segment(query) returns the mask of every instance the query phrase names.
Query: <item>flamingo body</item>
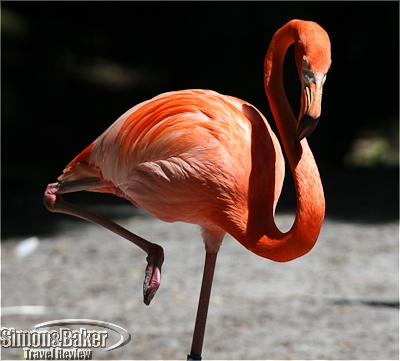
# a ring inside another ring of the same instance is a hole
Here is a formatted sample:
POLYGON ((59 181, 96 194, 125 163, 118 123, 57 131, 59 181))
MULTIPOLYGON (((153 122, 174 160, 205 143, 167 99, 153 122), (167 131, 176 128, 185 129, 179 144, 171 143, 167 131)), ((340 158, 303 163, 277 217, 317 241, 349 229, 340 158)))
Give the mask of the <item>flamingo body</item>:
MULTIPOLYGON (((183 90, 159 95, 134 107, 121 116, 117 121, 68 165, 59 180, 63 181, 84 179, 90 176, 99 178, 105 186, 91 191, 112 193, 125 198, 163 221, 172 222, 181 221, 200 225, 206 231, 217 230, 221 233, 238 223, 244 228, 248 220, 249 175, 255 172, 262 182, 253 196, 260 202, 260 209, 269 208, 274 209, 282 187, 284 171, 284 160, 278 140, 262 114, 249 104, 236 98, 222 95, 210 90, 183 90), (255 164, 250 155, 255 144, 258 148, 253 150, 261 161, 255 164), (267 133, 268 137, 258 137, 267 133), (259 138, 257 142, 252 139, 259 138)), ((205 246, 212 247, 212 243, 205 246)))

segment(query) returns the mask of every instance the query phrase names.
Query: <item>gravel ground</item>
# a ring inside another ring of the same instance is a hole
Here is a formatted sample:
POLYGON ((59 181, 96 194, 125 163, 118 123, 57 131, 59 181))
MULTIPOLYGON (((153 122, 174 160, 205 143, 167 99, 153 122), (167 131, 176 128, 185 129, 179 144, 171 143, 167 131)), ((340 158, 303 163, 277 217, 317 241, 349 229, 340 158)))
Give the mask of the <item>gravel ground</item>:
MULTIPOLYGON (((230 236, 226 236, 218 257, 203 351, 203 359, 330 359, 399 359, 398 222, 375 224, 350 223, 327 218, 325 222, 318 243, 309 254, 292 262, 280 264, 259 257, 249 252, 230 236)), ((93 359, 185 359, 190 348, 204 259, 203 246, 197 226, 180 223, 166 224, 136 209, 130 217, 113 217, 117 222, 136 233, 163 246, 165 254, 161 287, 149 307, 142 303, 142 284, 145 265, 145 254, 127 241, 95 225, 63 217, 56 233, 39 237, 39 245, 34 252, 24 257, 16 255, 16 246, 23 238, 2 239, 2 326, 31 331, 37 323, 64 318, 96 319, 113 323, 125 328, 131 335, 131 341, 123 347, 106 353, 101 350, 94 350, 93 359), (16 306, 44 306, 41 314, 28 314, 16 306)), ((277 215, 277 224, 284 230, 289 228, 293 219, 292 214, 277 215)), ((3 349, 2 359, 22 359, 21 349, 3 349)), ((61 215, 53 215, 54 223, 60 220, 61 215)))

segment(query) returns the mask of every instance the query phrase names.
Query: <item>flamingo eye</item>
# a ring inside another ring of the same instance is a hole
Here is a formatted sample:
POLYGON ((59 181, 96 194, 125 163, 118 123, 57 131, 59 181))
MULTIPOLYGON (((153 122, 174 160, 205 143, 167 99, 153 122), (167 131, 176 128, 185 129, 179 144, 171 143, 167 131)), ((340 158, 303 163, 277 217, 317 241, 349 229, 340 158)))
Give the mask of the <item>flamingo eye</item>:
POLYGON ((302 61, 302 79, 304 83, 308 85, 309 84, 314 80, 314 74, 313 72, 309 70, 309 64, 307 59, 304 55, 302 61))
POLYGON ((326 79, 326 74, 322 75, 321 73, 316 73, 316 74, 310 70, 308 65, 309 65, 307 58, 303 55, 302 68, 302 79, 303 83, 308 85, 312 82, 322 83, 322 85, 325 83, 326 79))
POLYGON ((308 61, 306 57, 304 56, 303 55, 303 60, 301 72, 303 82, 308 85, 308 84, 312 83, 311 82, 314 78, 314 74, 308 67, 308 61))
POLYGON ((303 81, 307 84, 310 84, 314 79, 314 75, 311 71, 307 69, 303 69, 302 72, 303 81))

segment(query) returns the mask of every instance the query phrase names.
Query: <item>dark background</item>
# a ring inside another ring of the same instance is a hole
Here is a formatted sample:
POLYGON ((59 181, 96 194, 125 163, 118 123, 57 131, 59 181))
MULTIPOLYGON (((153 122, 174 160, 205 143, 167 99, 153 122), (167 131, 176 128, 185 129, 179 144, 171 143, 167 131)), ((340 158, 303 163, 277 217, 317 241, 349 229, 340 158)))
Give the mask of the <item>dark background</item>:
MULTIPOLYGON (((399 2, 200 2, 2 2, 2 237, 53 231, 56 220, 67 216, 50 214, 43 205, 42 196, 47 184, 55 181, 67 163, 96 138, 123 113, 136 104, 165 91, 193 88, 211 89, 247 100, 261 110, 275 129, 263 87, 263 61, 270 40, 276 30, 293 18, 316 21, 328 32, 332 45, 332 65, 325 84, 321 121, 317 129, 308 139, 319 166, 326 194, 328 216, 364 222, 378 222, 398 219, 399 183, 398 161, 389 158, 398 152, 399 94, 399 2), (380 138, 393 146, 367 165, 346 162, 357 139, 380 138)), ((298 111, 300 84, 290 49, 285 66, 285 86, 294 111, 298 111)), ((278 209, 293 211, 295 207, 293 186, 288 172, 278 209)), ((80 202, 127 203, 113 196, 81 193, 67 197, 80 202)))

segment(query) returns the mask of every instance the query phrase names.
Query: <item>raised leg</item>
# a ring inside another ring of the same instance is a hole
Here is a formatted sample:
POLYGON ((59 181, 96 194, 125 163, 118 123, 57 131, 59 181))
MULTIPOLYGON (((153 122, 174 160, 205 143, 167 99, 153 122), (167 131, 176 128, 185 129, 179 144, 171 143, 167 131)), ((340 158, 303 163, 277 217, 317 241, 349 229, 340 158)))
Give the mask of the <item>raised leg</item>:
POLYGON ((161 269, 164 259, 164 255, 162 247, 156 244, 150 242, 134 234, 106 218, 88 210, 70 203, 63 200, 61 194, 102 187, 103 185, 97 177, 87 179, 54 183, 48 185, 44 194, 44 204, 50 211, 68 214, 96 223, 125 238, 139 247, 147 253, 147 264, 143 286, 144 304, 149 305, 159 287, 161 280, 161 269))
POLYGON ((189 356, 188 354, 187 360, 201 360, 201 355, 205 331, 210 297, 214 273, 217 256, 217 253, 212 253, 206 252, 202 283, 196 319, 195 327, 193 335, 192 346, 191 351, 189 356))

